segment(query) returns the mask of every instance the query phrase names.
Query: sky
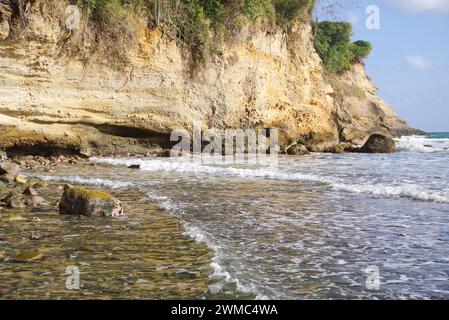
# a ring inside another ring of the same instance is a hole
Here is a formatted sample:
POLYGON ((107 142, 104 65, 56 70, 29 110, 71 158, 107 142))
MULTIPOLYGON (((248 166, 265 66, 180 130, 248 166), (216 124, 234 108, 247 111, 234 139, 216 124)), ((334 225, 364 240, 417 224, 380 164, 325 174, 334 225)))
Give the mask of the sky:
POLYGON ((449 0, 330 0, 327 2, 336 2, 346 3, 346 7, 337 13, 338 18, 352 22, 354 29, 353 40, 366 40, 371 42, 374 50, 366 61, 367 72, 379 89, 379 96, 392 105, 396 112, 412 126, 429 132, 449 131, 449 0), (378 7, 379 22, 376 26, 375 11, 378 7), (367 19, 369 23, 367 28, 367 19))

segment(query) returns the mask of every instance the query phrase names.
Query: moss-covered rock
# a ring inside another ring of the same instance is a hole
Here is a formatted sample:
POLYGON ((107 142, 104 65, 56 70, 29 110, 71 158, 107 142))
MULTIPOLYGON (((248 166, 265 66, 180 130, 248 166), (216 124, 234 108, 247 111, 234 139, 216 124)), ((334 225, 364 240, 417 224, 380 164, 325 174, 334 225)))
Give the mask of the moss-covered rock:
POLYGON ((13 260, 15 262, 26 262, 35 261, 43 258, 43 254, 37 250, 33 250, 31 251, 25 251, 21 252, 14 257, 13 260))
POLYGON ((30 178, 27 183, 30 187, 37 188, 44 188, 48 187, 48 183, 39 179, 34 178, 30 178))
POLYGON ((25 184, 27 183, 27 179, 24 177, 20 175, 17 175, 14 180, 17 184, 25 184))
POLYGON ((0 221, 7 222, 9 222, 22 221, 27 219, 21 215, 17 214, 7 214, 9 215, 2 216, 0 217, 0 221))
POLYGON ((82 187, 74 187, 67 184, 64 188, 64 192, 59 203, 59 210, 60 214, 95 216, 117 216, 123 214, 123 207, 120 201, 108 193, 101 190, 82 187))

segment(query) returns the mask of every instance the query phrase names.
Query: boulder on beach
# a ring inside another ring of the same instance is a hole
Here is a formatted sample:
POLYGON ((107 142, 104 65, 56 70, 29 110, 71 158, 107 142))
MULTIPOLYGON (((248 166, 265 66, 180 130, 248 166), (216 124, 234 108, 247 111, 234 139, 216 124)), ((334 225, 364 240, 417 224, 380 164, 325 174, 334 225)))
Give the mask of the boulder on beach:
POLYGON ((1 162, 0 163, 0 180, 8 183, 13 182, 20 172, 20 166, 12 162, 8 161, 3 161, 1 162))
POLYGON ((344 145, 340 144, 336 144, 334 145, 324 149, 323 151, 326 153, 330 153, 339 154, 344 152, 344 145))
POLYGON ((91 189, 83 187, 74 187, 70 185, 64 185, 64 192, 59 203, 59 210, 60 214, 94 216, 118 216, 123 214, 123 207, 121 202, 105 191, 95 189, 91 189))
POLYGON ((358 152, 365 153, 392 153, 396 151, 396 142, 392 138, 379 134, 372 134, 368 139, 364 145, 358 150, 358 152))
POLYGON ((306 155, 310 154, 310 153, 307 148, 303 145, 298 143, 288 148, 286 151, 288 155, 306 155))
POLYGON ((10 161, 3 161, 1 162, 0 163, 0 175, 3 174, 9 174, 15 177, 16 176, 20 173, 20 166, 10 161))

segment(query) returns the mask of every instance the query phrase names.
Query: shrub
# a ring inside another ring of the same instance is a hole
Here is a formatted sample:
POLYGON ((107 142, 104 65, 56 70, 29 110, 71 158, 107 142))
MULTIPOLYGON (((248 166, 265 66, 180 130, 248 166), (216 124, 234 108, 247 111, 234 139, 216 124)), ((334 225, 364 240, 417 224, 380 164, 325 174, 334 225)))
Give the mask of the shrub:
MULTIPOLYGON (((201 3, 202 2, 208 2, 203 0, 189 0, 185 5, 187 19, 186 23, 181 24, 180 27, 182 31, 182 35, 189 48, 195 63, 203 61, 208 46, 209 38, 209 26, 206 20, 206 16, 205 9, 201 3)), ((210 13, 214 12, 212 7, 208 7, 210 13)))
MULTIPOLYGON (((233 34, 244 24, 248 22, 252 23, 259 21, 271 26, 275 22, 282 26, 286 26, 296 18, 309 17, 316 0, 181 0, 81 0, 90 10, 89 20, 97 25, 99 30, 111 35, 112 39, 116 38, 115 34, 130 34, 126 30, 126 19, 122 18, 127 14, 138 17, 147 16, 150 21, 149 25, 159 27, 167 34, 177 39, 187 47, 195 65, 204 61, 209 52, 215 53, 212 49, 220 46, 220 42, 232 39, 233 34)), ((118 43, 124 41, 114 41, 118 43)))
POLYGON ((280 25, 284 25, 289 23, 296 18, 308 18, 315 4, 315 0, 272 0, 276 13, 277 21, 280 25))
POLYGON ((275 14, 273 5, 270 0, 244 0, 241 5, 241 10, 243 14, 251 21, 255 21, 259 18, 264 18, 268 20, 272 20, 275 14))
POLYGON ((352 28, 352 24, 345 22, 333 22, 325 21, 316 24, 315 47, 317 52, 322 60, 327 71, 334 73, 346 71, 350 69, 351 65, 354 61, 366 58, 370 53, 372 48, 370 43, 365 41, 358 41, 351 44, 352 28))
POLYGON ((360 40, 355 42, 354 42, 351 49, 354 59, 359 61, 368 57, 370 54, 372 50, 372 46, 370 42, 360 40))
POLYGON ((116 23, 120 21, 123 11, 122 3, 118 0, 86 0, 87 5, 90 11, 90 17, 94 22, 98 23, 101 28, 107 28, 111 25, 116 23))

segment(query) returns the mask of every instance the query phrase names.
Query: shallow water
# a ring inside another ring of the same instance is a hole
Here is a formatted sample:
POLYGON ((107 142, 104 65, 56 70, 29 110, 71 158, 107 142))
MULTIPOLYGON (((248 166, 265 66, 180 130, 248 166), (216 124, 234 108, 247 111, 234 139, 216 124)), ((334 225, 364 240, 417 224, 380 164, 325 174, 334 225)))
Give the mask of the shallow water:
MULTIPOLYGON (((63 216, 59 215, 56 209, 57 196, 63 192, 52 184, 49 190, 39 189, 39 193, 52 202, 47 208, 25 212, 17 210, 25 219, 21 221, 0 221, 1 250, 8 256, 0 264, 0 297, 9 299, 26 298, 58 298, 143 299, 199 298, 205 294, 211 272, 210 264, 211 252, 205 245, 196 243, 190 238, 182 235, 183 230, 179 220, 157 209, 153 204, 142 200, 141 194, 132 189, 116 191, 115 194, 123 200, 127 210, 127 216, 118 218, 102 218, 63 216), (67 276, 66 268, 70 266, 77 266, 80 271, 81 290, 68 290, 65 284, 67 276), (16 262, 8 259, 19 253, 35 249, 43 253, 43 259, 32 262, 16 262), (40 240, 29 240, 32 231, 39 231, 44 237, 40 240), (37 217, 41 221, 32 221, 33 217, 37 217)), ((0 218, 4 218, 14 211, 8 210, 0 218)), ((77 170, 72 167, 66 170, 77 170)))
MULTIPOLYGON (((445 149, 449 139, 432 140, 415 137, 401 139, 400 152, 390 155, 348 154, 314 154, 303 157, 280 157, 278 168, 180 163, 173 159, 140 159, 98 158, 90 161, 114 165, 110 167, 84 165, 61 167, 57 173, 33 173, 46 180, 77 183, 112 188, 118 197, 125 200, 126 218, 108 220, 108 229, 102 219, 95 220, 60 217, 51 212, 55 239, 47 238, 47 245, 56 248, 55 254, 50 250, 46 259, 30 264, 26 277, 17 277, 17 264, 0 263, 2 277, 8 271, 8 281, 0 285, 6 296, 18 295, 20 285, 45 272, 42 264, 52 261, 53 269, 47 288, 28 287, 29 298, 41 294, 64 296, 64 287, 55 288, 58 277, 64 278, 64 266, 68 263, 86 261, 87 283, 78 294, 95 293, 101 297, 153 298, 176 297, 182 298, 247 297, 251 298, 318 299, 449 298, 449 152, 445 149), (380 286, 377 291, 366 285, 368 267, 379 269, 380 286), (78 242, 86 237, 95 250, 84 254, 78 242), (126 168, 129 164, 141 164, 140 171, 126 168), (63 235, 80 234, 81 229, 86 231, 81 236, 65 239, 63 235), (167 271, 158 272, 166 263, 170 266, 167 271), (104 274, 105 281, 98 281, 97 274, 104 274), (78 252, 78 257, 70 258, 72 252, 78 252), (122 249, 115 255, 114 246, 122 249), (132 291, 124 291, 130 284, 132 291)), ((19 249, 30 244, 29 239, 15 242, 19 249)), ((33 228, 26 229, 18 221, 20 234, 24 235, 33 228)), ((8 229, 2 226, 1 233, 8 229)))

